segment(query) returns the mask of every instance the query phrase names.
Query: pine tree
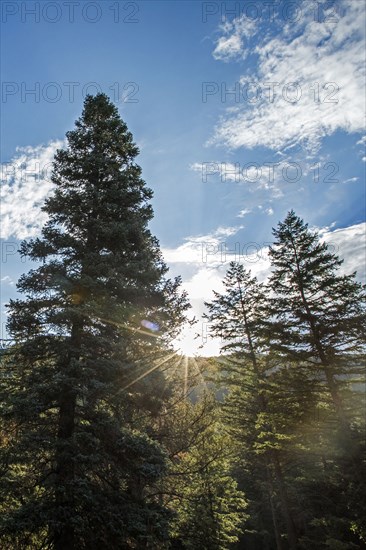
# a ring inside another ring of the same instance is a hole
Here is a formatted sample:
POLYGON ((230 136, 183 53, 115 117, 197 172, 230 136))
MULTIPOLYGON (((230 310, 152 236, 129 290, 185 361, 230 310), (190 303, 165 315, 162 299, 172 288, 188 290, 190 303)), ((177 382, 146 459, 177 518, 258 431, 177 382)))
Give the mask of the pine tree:
POLYGON ((344 432, 348 432, 350 423, 342 396, 340 375, 359 374, 359 368, 360 354, 365 351, 366 322, 365 287, 355 281, 355 273, 350 275, 340 275, 338 271, 342 261, 335 254, 331 253, 325 243, 321 243, 318 234, 309 230, 307 225, 291 210, 284 221, 279 223, 277 229, 273 229, 275 241, 269 252, 273 271, 270 281, 270 286, 274 293, 271 312, 274 319, 271 329, 273 336, 273 344, 291 360, 308 362, 314 369, 323 374, 335 409, 344 432))
POLYGON ((55 154, 52 177, 56 189, 43 208, 49 218, 40 237, 21 244, 21 253, 41 264, 19 279, 18 288, 26 297, 10 302, 9 331, 16 343, 7 375, 2 378, 2 418, 14 435, 2 445, 2 465, 6 472, 0 486, 4 503, 0 534, 1 548, 53 548, 57 550, 146 547, 163 548, 167 539, 168 511, 151 494, 151 488, 162 476, 166 468, 166 453, 154 438, 154 429, 147 430, 147 417, 157 415, 162 402, 157 393, 167 389, 167 384, 159 364, 169 362, 169 339, 183 319, 187 303, 185 296, 179 294, 179 280, 165 280, 166 269, 157 242, 147 227, 153 213, 149 202, 153 194, 141 177, 141 169, 135 162, 138 149, 116 108, 104 94, 86 97, 82 115, 76 122, 76 129, 67 133, 67 146, 55 154), (146 385, 148 372, 149 390, 146 385))
POLYGON ((182 401, 169 418, 165 428, 167 437, 170 431, 170 440, 168 444, 171 465, 165 483, 165 489, 171 509, 176 513, 172 525, 171 543, 173 548, 213 550, 225 550, 233 547, 243 529, 247 516, 245 495, 237 488, 237 484, 232 475, 233 447, 231 438, 226 434, 220 421, 218 406, 213 397, 206 391, 194 405, 188 400, 182 401))
POLYGON ((286 433, 286 413, 291 414, 289 403, 284 410, 283 406, 285 399, 281 401, 282 411, 278 412, 273 405, 272 395, 276 393, 276 400, 279 401, 283 392, 282 384, 277 381, 278 375, 274 374, 278 367, 273 362, 269 354, 268 338, 263 318, 267 303, 265 287, 247 272, 242 265, 232 262, 223 282, 225 289, 225 294, 214 293, 215 299, 210 303, 206 303, 208 310, 206 317, 210 323, 210 332, 223 340, 222 351, 228 355, 222 357, 223 368, 227 371, 227 376, 222 382, 231 389, 224 405, 227 424, 239 443, 239 453, 244 469, 251 470, 253 478, 262 481, 270 501, 273 526, 277 548, 281 548, 281 534, 273 500, 274 491, 276 490, 280 501, 290 548, 296 548, 297 536, 288 492, 281 462, 281 453, 284 441, 292 437, 286 433))
POLYGON ((364 370, 366 322, 365 288, 355 280, 356 274, 342 275, 338 272, 342 262, 336 255, 331 253, 325 243, 321 243, 317 232, 310 231, 307 225, 291 210, 274 231, 275 241, 269 252, 273 270, 270 280, 272 295, 268 326, 272 335, 272 346, 296 368, 306 365, 308 379, 317 380, 322 387, 319 403, 324 410, 331 406, 327 413, 327 422, 320 422, 315 438, 322 456, 317 465, 318 475, 314 473, 317 464, 309 465, 303 488, 310 497, 304 507, 310 506, 309 518, 313 527, 318 528, 318 533, 309 531, 309 540, 318 541, 322 526, 327 525, 327 533, 323 533, 325 545, 334 547, 351 548, 365 540, 366 525, 364 519, 366 512, 364 500, 365 488, 364 391, 364 370), (325 486, 329 492, 327 506, 318 497, 319 492, 326 496, 325 486))

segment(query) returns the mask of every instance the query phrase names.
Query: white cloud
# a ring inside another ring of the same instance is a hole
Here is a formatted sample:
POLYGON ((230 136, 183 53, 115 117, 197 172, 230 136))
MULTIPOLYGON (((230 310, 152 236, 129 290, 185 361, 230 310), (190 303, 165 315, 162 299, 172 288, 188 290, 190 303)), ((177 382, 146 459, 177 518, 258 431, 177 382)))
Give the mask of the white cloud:
POLYGON ((365 255, 366 245, 366 222, 344 228, 326 232, 322 237, 324 241, 331 245, 331 250, 344 260, 340 270, 342 274, 348 274, 357 271, 357 279, 365 284, 366 280, 366 259, 365 255))
POLYGON ((162 252, 164 259, 167 263, 202 265, 202 266, 207 264, 217 266, 221 265, 230 254, 227 250, 226 243, 226 239, 236 234, 236 233, 244 227, 242 225, 234 227, 228 227, 220 226, 210 234, 187 237, 183 244, 174 249, 162 248, 162 252))
POLYGON ((217 41, 213 54, 215 59, 227 62, 238 58, 243 59, 246 57, 246 43, 245 39, 255 34, 257 25, 254 20, 242 15, 231 22, 227 21, 219 27, 223 35, 217 41))
MULTIPOLYGON (((304 9, 301 21, 292 28, 288 26, 274 36, 262 38, 253 51, 258 57, 258 65, 250 81, 262 91, 262 96, 256 103, 242 100, 238 110, 227 112, 220 122, 210 143, 224 144, 232 148, 265 146, 273 150, 304 145, 311 151, 316 151, 323 137, 330 135, 340 129, 350 133, 363 131, 364 125, 364 92, 365 78, 364 61, 365 15, 363 3, 352 0, 339 0, 343 15, 336 20, 314 21, 313 8, 304 9), (275 83, 275 96, 270 99, 267 83, 275 83)), ((227 44, 230 36, 240 37, 240 29, 234 22, 232 29, 225 31, 224 36, 227 44)), ((246 75, 242 80, 242 87, 249 80, 246 75)))
POLYGON ((48 216, 40 210, 45 199, 54 187, 50 179, 53 159, 56 150, 64 145, 62 141, 53 141, 45 145, 41 145, 34 147, 17 148, 15 156, 10 161, 1 165, 1 200, 2 204, 1 211, 2 238, 6 239, 11 236, 21 239, 38 235, 48 216))
POLYGON ((244 209, 242 210, 241 210, 237 216, 237 217, 242 218, 246 215, 252 212, 252 210, 250 209, 244 209))
POLYGON ((222 291, 222 276, 219 270, 206 267, 200 267, 198 270, 189 281, 182 284, 183 288, 188 292, 189 296, 192 300, 198 300, 207 301, 213 299, 213 291, 222 291))
POLYGON ((242 52, 243 44, 241 39, 238 34, 234 34, 229 37, 221 37, 218 42, 213 54, 216 60, 217 59, 228 61, 237 56, 242 52))
POLYGON ((14 282, 10 276, 7 275, 1 278, 1 282, 7 284, 11 286, 14 286, 14 282))
MULTIPOLYGON (((218 354, 220 347, 220 340, 209 338, 207 324, 200 318, 205 309, 203 301, 210 301, 213 297, 213 290, 219 292, 223 291, 222 281, 228 268, 230 261, 239 261, 248 270, 261 281, 266 281, 271 271, 267 247, 262 248, 258 247, 253 253, 248 248, 245 255, 236 255, 232 253, 223 254, 219 249, 212 248, 206 259, 206 263, 202 261, 202 256, 196 255, 194 260, 193 255, 188 254, 190 261, 190 268, 194 267, 194 272, 185 281, 183 278, 183 287, 188 293, 192 306, 192 315, 201 320, 196 327, 186 329, 183 339, 186 353, 196 353, 207 356, 218 354), (196 333, 200 333, 200 337, 195 339, 196 333), (200 345, 204 345, 202 349, 198 349, 200 345)), ((357 279, 362 282, 366 282, 365 250, 366 246, 366 222, 340 229, 334 229, 335 221, 329 227, 317 228, 321 239, 329 245, 331 251, 344 260, 339 272, 346 275, 357 271, 357 279)), ((189 248, 186 248, 189 243, 202 243, 202 236, 195 238, 190 236, 189 241, 174 251, 170 249, 169 254, 164 253, 166 261, 171 264, 179 261, 180 267, 189 248)), ((213 237, 214 233, 203 238, 213 237)))
POLYGON ((305 159, 300 156, 292 156, 281 154, 279 160, 275 154, 273 159, 275 160, 261 164, 255 161, 249 160, 244 163, 236 163, 212 161, 208 162, 196 162, 190 165, 190 168, 196 172, 201 174, 201 181, 205 183, 210 182, 232 182, 239 185, 245 186, 246 190, 251 193, 255 193, 259 190, 270 193, 271 197, 277 199, 283 197, 286 186, 293 188, 295 183, 298 186, 297 191, 301 190, 300 184, 311 181, 315 182, 316 178, 324 175, 320 170, 324 170, 322 162, 325 161, 325 157, 319 157, 319 161, 317 165, 310 159, 305 159))

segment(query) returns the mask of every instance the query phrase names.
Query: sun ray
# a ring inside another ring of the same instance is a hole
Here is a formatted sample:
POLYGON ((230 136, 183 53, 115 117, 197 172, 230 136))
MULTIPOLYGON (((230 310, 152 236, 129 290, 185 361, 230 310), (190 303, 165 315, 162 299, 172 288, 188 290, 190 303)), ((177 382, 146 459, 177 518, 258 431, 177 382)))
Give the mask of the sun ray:
MULTIPOLYGON (((184 356, 179 355, 178 357, 177 355, 177 360, 172 366, 172 370, 169 375, 171 379, 174 379, 175 374, 177 371, 182 361, 183 357, 184 356)), ((162 400, 164 395, 167 390, 168 384, 164 385, 160 398, 162 400)))
POLYGON ((191 357, 192 361, 198 373, 202 383, 203 383, 206 389, 207 389, 207 384, 205 379, 201 371, 195 358, 196 357, 191 357))
POLYGON ((183 390, 184 396, 187 396, 188 390, 188 373, 189 371, 188 358, 189 357, 185 356, 183 358, 184 377, 184 386, 183 390))
MULTIPOLYGON (((118 390, 118 393, 126 390, 147 376, 155 371, 170 360, 175 356, 178 357, 178 361, 173 365, 174 373, 178 370, 183 361, 183 395, 188 396, 189 362, 192 359, 193 364, 203 384, 207 387, 206 382, 201 372, 195 359, 188 356, 182 353, 178 354, 176 351, 152 367, 118 390)), ((158 339, 161 335, 136 327, 132 327, 125 323, 120 323, 116 321, 109 319, 99 317, 98 319, 103 322, 113 325, 120 328, 127 329, 135 333, 151 336, 158 339)))
POLYGON ((157 364, 141 375, 139 376, 131 382, 126 385, 119 390, 118 389, 118 393, 127 389, 150 374, 156 370, 171 359, 177 354, 173 353, 166 358, 162 361, 157 364))

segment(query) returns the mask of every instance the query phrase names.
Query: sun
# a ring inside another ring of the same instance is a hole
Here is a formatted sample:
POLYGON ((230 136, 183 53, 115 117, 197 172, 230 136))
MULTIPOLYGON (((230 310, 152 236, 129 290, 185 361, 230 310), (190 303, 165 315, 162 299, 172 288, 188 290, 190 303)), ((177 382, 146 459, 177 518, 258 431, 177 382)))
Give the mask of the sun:
POLYGON ((201 353, 200 347, 202 344, 202 339, 199 337, 197 337, 197 331, 192 327, 187 327, 182 330, 180 335, 173 342, 173 347, 176 352, 184 356, 190 357, 199 356, 201 353))
POLYGON ((177 338, 173 340, 173 347, 177 354, 189 357, 212 357, 220 355, 220 350, 222 346, 222 341, 216 337, 211 337, 207 332, 207 327, 203 327, 200 334, 197 327, 186 326, 177 338))

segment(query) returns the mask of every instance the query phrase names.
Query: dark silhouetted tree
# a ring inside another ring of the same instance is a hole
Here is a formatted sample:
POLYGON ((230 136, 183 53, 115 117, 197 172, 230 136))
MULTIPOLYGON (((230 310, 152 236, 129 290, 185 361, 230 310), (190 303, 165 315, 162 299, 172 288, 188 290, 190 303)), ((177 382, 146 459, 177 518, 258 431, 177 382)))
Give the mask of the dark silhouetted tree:
POLYGON ((3 502, 0 535, 2 548, 54 548, 58 550, 147 547, 162 548, 166 545, 168 512, 150 491, 166 469, 166 453, 154 438, 154 430, 148 426, 148 417, 157 415, 161 404, 158 392, 162 393, 167 384, 159 364, 169 360, 169 340, 183 318, 187 305, 185 296, 179 293, 179 280, 165 280, 166 269, 157 242, 147 227, 153 215, 149 201, 153 195, 141 177, 141 168, 134 162, 138 150, 116 108, 104 94, 86 97, 83 113, 74 130, 67 133, 67 146, 55 154, 52 177, 55 189, 43 208, 49 217, 40 237, 21 244, 21 253, 41 264, 19 279, 18 289, 25 297, 10 302, 9 330, 16 343, 6 375, 2 379, 2 419, 12 433, 3 446, 1 491, 3 502))

